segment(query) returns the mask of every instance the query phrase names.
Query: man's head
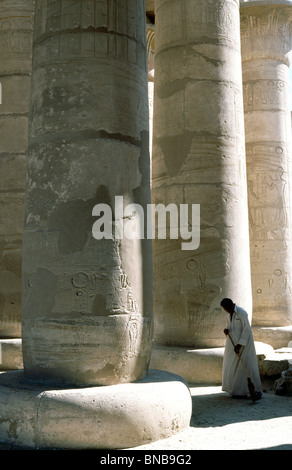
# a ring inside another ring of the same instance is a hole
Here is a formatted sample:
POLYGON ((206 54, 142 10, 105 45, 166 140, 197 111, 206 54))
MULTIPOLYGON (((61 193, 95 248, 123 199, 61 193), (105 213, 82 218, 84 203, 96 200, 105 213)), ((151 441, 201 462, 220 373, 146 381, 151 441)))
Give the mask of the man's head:
POLYGON ((223 300, 222 298, 221 304, 220 304, 225 311, 229 313, 231 313, 232 312, 234 308, 234 304, 232 300, 228 298, 224 298, 223 300))

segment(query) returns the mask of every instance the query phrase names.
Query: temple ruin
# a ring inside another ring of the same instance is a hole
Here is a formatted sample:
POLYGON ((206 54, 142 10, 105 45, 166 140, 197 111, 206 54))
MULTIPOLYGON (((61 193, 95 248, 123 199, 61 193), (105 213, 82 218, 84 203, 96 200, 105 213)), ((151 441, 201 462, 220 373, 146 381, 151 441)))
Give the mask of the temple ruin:
POLYGON ((285 0, 0 0, 0 280, 0 442, 33 448, 114 449, 133 447, 173 435, 189 426, 192 404, 187 383, 221 383, 225 318, 219 302, 229 296, 249 313, 262 374, 269 374, 269 367, 279 375, 288 368, 280 351, 292 341, 291 162, 292 147, 289 74, 292 46, 292 1, 285 0), (181 225, 184 207, 200 206, 199 243, 194 249, 182 249, 183 234, 190 236, 190 224, 181 225), (150 205, 165 208, 165 236, 157 236, 142 219, 150 205), (172 224, 169 209, 181 208, 172 224), (94 235, 94 222, 98 224, 99 233, 94 235))

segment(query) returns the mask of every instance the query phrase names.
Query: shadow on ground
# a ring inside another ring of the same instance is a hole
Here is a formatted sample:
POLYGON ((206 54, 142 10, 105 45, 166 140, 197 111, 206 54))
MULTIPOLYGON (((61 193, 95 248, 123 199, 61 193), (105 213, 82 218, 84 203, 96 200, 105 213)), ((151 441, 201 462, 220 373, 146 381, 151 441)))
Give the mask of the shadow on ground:
MULTIPOLYGON (((198 386, 191 386, 193 409, 192 419, 190 425, 195 428, 216 427, 225 426, 230 424, 273 419, 292 416, 292 397, 280 396, 275 394, 273 387, 275 382, 271 379, 263 382, 263 393, 262 397, 259 401, 253 402, 250 398, 242 399, 231 398, 227 393, 221 391, 218 387, 213 389, 217 392, 212 394, 212 388, 208 389, 208 393, 204 394, 199 392, 203 389, 198 386)), ((291 435, 292 433, 292 419, 291 421, 291 435)))

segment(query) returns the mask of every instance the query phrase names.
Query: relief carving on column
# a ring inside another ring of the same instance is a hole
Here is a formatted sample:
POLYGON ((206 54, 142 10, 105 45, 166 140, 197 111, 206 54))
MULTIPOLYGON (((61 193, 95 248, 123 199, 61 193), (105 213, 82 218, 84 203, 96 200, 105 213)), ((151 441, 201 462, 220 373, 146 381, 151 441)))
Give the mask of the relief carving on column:
POLYGON ((126 7, 117 0, 98 1, 92 0, 85 2, 69 3, 63 0, 56 2, 48 0, 44 6, 44 2, 38 2, 36 11, 41 20, 36 27, 36 34, 40 43, 49 36, 45 56, 38 56, 38 60, 42 63, 58 58, 69 57, 112 57, 120 61, 137 65, 145 70, 145 31, 137 29, 132 19, 142 14, 136 3, 125 0, 126 7), (84 41, 84 34, 91 36, 90 40, 84 41), (54 34, 49 33, 54 29, 54 34), (127 31, 124 29, 127 24, 127 31))
POLYGON ((0 191, 1 195, 0 200, 0 338, 10 337, 21 338, 21 274, 22 252, 23 218, 23 209, 25 182, 28 123, 28 117, 32 47, 32 39, 34 4, 33 0, 20 1, 22 0, 1 0, 0 5, 0 191))
POLYGON ((193 2, 186 2, 185 6, 187 13, 187 18, 194 18, 193 24, 198 25, 200 29, 210 29, 213 25, 213 33, 233 42, 234 38, 238 36, 238 24, 239 20, 238 15, 234 13, 238 8, 238 0, 220 0, 214 5, 214 0, 200 0, 195 3, 193 2))
POLYGON ((289 66, 289 59, 288 54, 291 49, 291 33, 292 13, 291 8, 278 5, 282 8, 275 8, 263 5, 257 8, 248 8, 248 13, 245 13, 244 7, 241 11, 240 21, 242 50, 243 60, 250 60, 254 58, 263 58, 278 59, 282 60, 282 57, 287 55, 286 62, 289 66))
POLYGON ((249 5, 247 1, 241 8, 241 36, 246 148, 247 174, 252 284, 253 290, 254 325, 267 327, 287 325, 291 324, 292 303, 291 292, 291 222, 290 218, 291 198, 291 172, 290 168, 291 144, 291 123, 289 105, 289 75, 288 68, 290 64, 292 29, 292 8, 285 2, 269 5, 265 2, 254 2, 262 4, 255 6, 249 5))
MULTIPOLYGON (((1 46, 0 51, 0 56, 2 60, 5 58, 16 57, 31 56, 32 44, 32 37, 33 21, 31 17, 31 10, 25 18, 25 12, 21 14, 18 10, 16 15, 15 11, 13 17, 9 14, 5 15, 3 11, 0 18, 0 42, 1 46)), ((13 5, 9 4, 9 10, 13 10, 13 5)), ((19 2, 15 6, 19 11, 19 2)))
POLYGON ((153 201, 168 203, 197 202, 201 208, 201 242, 197 252, 186 255, 179 252, 179 245, 172 241, 166 246, 156 239, 154 245, 155 299, 155 340, 161 344, 200 347, 214 347, 222 344, 219 334, 223 320, 220 315, 220 298, 228 292, 249 310, 251 301, 248 238, 248 224, 242 88, 242 77, 240 63, 239 1, 229 0, 190 0, 174 1, 156 0, 156 6, 154 130, 152 188, 153 201), (240 253, 234 248, 238 234, 241 233, 241 248, 240 253), (232 259, 236 251, 236 263, 232 259), (236 271, 240 264, 240 276, 236 271))
POLYGON ((244 94, 244 105, 246 112, 250 107, 254 110, 260 109, 258 110, 270 109, 272 105, 278 109, 287 111, 289 107, 289 90, 288 90, 285 82, 281 80, 262 80, 259 82, 255 82, 251 81, 243 84, 244 94))
POLYGON ((148 65, 148 79, 152 81, 153 79, 154 81, 154 65, 155 45, 155 28, 154 24, 150 23, 147 23, 146 28, 147 53, 148 65))
POLYGON ((247 163, 254 169, 249 174, 248 183, 250 235, 251 239, 256 240, 264 240, 269 239, 280 240, 286 243, 286 233, 288 229, 288 220, 287 211, 289 206, 288 201, 288 177, 287 172, 283 167, 284 161, 277 163, 278 158, 283 158, 283 151, 282 147, 276 147, 260 145, 249 146, 247 153, 247 163))

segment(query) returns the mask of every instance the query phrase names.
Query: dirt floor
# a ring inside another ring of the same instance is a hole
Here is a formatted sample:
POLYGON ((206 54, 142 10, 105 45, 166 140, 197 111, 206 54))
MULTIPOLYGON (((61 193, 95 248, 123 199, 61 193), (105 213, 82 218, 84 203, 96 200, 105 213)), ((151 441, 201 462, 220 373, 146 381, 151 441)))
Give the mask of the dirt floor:
POLYGON ((164 450, 292 450, 292 397, 276 395, 273 389, 275 380, 267 380, 262 382, 264 391, 262 399, 254 403, 249 399, 238 399, 230 398, 226 393, 222 391, 220 386, 190 386, 193 405, 193 412, 190 427, 178 435, 147 445, 138 447, 134 449, 164 450))

